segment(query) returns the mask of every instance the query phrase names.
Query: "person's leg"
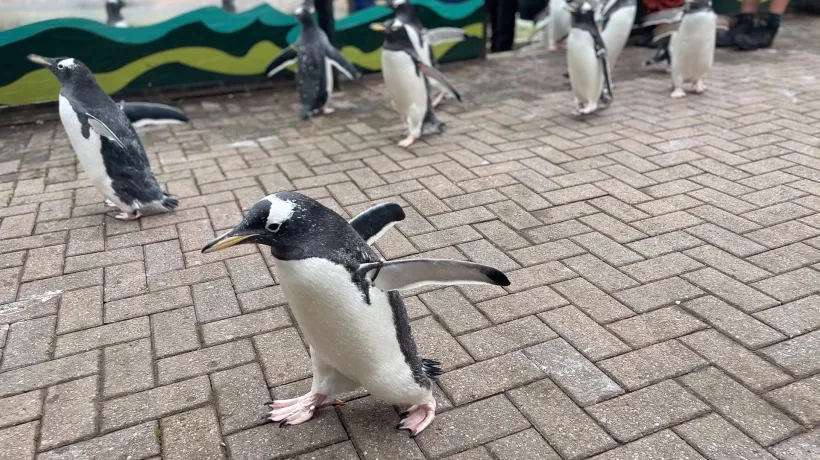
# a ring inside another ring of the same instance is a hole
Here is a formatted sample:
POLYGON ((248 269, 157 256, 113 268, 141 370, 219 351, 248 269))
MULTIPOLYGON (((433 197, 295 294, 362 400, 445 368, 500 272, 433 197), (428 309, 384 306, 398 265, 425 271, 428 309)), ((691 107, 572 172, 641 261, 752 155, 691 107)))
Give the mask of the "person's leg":
POLYGON ((515 36, 517 4, 517 0, 501 0, 493 3, 495 3, 495 24, 493 42, 493 51, 495 52, 512 50, 515 36))
MULTIPOLYGON (((316 0, 315 5, 319 27, 325 32, 330 42, 335 46, 334 40, 335 38, 335 21, 332 0, 316 0)), ((334 80, 334 90, 339 90, 340 88, 338 71, 334 68, 332 72, 334 80)))
POLYGON ((742 4, 740 13, 736 15, 735 22, 726 33, 718 35, 717 39, 716 46, 721 47, 729 47, 736 46, 736 41, 738 36, 750 32, 754 27, 754 22, 757 11, 759 7, 760 0, 744 0, 742 4))
POLYGON ((745 33, 739 34, 736 38, 736 43, 739 48, 743 50, 751 50, 771 47, 780 25, 781 16, 786 10, 788 6, 789 0, 770 0, 769 5, 769 12, 758 26, 745 33))

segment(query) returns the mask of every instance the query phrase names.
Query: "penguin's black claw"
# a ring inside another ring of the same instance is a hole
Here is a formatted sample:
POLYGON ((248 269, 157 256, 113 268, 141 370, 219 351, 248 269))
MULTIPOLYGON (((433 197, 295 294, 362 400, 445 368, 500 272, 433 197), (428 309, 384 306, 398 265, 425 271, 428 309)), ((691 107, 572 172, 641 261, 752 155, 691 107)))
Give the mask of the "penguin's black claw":
POLYGON ((398 415, 402 418, 402 419, 406 417, 408 414, 409 416, 409 411, 405 411, 398 415))
POLYGON ((402 427, 402 422, 399 422, 395 427, 396 430, 400 430, 404 429, 402 427))
POLYGON ((283 428, 289 425, 290 424, 286 421, 288 420, 284 420, 280 422, 279 423, 279 428, 283 428))
POLYGON ((265 406, 269 406, 275 403, 274 402, 274 401, 268 401, 262 404, 265 406))

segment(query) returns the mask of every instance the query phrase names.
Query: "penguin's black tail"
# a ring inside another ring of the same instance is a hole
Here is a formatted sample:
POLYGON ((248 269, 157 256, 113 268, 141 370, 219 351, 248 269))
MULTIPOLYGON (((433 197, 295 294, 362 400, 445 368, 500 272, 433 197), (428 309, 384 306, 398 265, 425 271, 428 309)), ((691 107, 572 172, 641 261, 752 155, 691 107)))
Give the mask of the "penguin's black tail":
POLYGON ((161 201, 160 205, 167 210, 172 210, 178 207, 179 203, 177 199, 173 196, 166 192, 165 192, 161 201))
POLYGON ((443 372, 441 368, 441 364, 437 361, 429 359, 422 359, 422 369, 424 373, 428 378, 432 380, 436 380, 443 372))

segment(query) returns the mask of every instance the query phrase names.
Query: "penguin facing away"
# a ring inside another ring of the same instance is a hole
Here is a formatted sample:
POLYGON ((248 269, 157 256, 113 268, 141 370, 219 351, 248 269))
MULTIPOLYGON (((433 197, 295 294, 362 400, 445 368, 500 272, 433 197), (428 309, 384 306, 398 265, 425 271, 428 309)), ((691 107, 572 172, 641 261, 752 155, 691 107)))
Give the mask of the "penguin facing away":
POLYGON ((236 11, 234 0, 222 0, 222 9, 227 12, 230 13, 235 13, 236 11))
POLYGON ((716 15, 711 6, 711 0, 685 0, 683 15, 678 28, 672 35, 669 42, 669 55, 671 62, 671 72, 673 87, 672 98, 680 98, 685 97, 684 84, 691 84, 692 91, 699 94, 704 92, 706 88, 703 79, 713 65, 716 40, 716 15))
POLYGON ((106 0, 105 8, 107 17, 106 22, 107 25, 111 25, 115 27, 124 28, 129 26, 122 15, 121 9, 126 6, 125 0, 106 0))
POLYGON ((163 104, 146 102, 130 102, 120 101, 118 105, 135 128, 151 125, 176 124, 183 124, 189 121, 188 116, 181 110, 172 106, 163 104))
MULTIPOLYGON (((466 39, 466 34, 463 29, 454 27, 445 27, 433 29, 426 29, 418 17, 412 4, 406 0, 377 0, 375 4, 389 7, 393 10, 395 18, 399 20, 408 28, 407 34, 416 51, 417 56, 428 66, 437 66, 432 47, 438 44, 452 42, 459 42, 466 39)), ((431 80, 430 84, 438 91, 432 102, 434 108, 445 98, 457 98, 455 94, 444 85, 435 80, 431 80)))
POLYGON ((401 294, 397 290, 429 285, 475 284, 510 285, 504 273, 490 267, 461 261, 427 259, 382 261, 359 233, 338 214, 307 196, 294 192, 285 191, 272 194, 255 204, 241 223, 203 248, 204 253, 224 249, 237 244, 261 244, 270 246, 279 278, 293 315, 310 347, 313 376, 311 390, 299 398, 272 401, 268 418, 283 425, 294 425, 310 420, 316 407, 330 396, 363 387, 377 399, 406 408, 398 427, 415 436, 429 425, 435 416, 436 404, 430 384, 441 372, 437 362, 419 357, 401 294))
POLYGON ((382 56, 382 73, 393 105, 408 128, 408 136, 397 144, 402 147, 408 147, 426 132, 433 129, 443 133, 447 126, 435 117, 431 100, 429 79, 436 80, 450 90, 460 102, 462 97, 445 76, 435 68, 425 63, 419 56, 408 33, 409 28, 397 18, 393 18, 382 24, 377 23, 371 24, 370 29, 383 33, 385 38, 382 56))
POLYGON ((604 24, 601 34, 606 47, 610 67, 614 67, 629 38, 634 23, 637 10, 637 0, 610 0, 601 7, 601 17, 604 24))
POLYGON ((573 23, 567 41, 567 59, 569 75, 576 106, 572 113, 576 115, 584 115, 594 113, 601 104, 607 105, 612 102, 613 96, 611 85, 610 68, 606 46, 601 35, 595 16, 595 11, 591 4, 586 0, 577 5, 570 4, 567 8, 572 15, 573 23))
POLYGON ((297 62, 297 72, 296 76, 303 108, 302 119, 306 120, 315 114, 329 114, 334 111, 329 106, 333 90, 333 68, 335 68, 347 78, 352 81, 358 80, 361 74, 330 42, 325 32, 318 27, 312 18, 316 8, 301 6, 294 11, 302 26, 302 30, 297 42, 287 48, 271 61, 266 70, 266 77, 270 78, 293 63, 297 62))
POLYGON ((61 120, 71 144, 92 184, 103 194, 109 204, 113 204, 122 211, 116 218, 124 220, 139 219, 142 209, 159 208, 166 211, 172 210, 178 206, 178 201, 171 195, 163 191, 153 174, 143 146, 133 126, 123 110, 101 89, 90 70, 80 61, 69 57, 47 58, 31 54, 28 59, 49 69, 61 83, 59 98, 59 111, 61 120))

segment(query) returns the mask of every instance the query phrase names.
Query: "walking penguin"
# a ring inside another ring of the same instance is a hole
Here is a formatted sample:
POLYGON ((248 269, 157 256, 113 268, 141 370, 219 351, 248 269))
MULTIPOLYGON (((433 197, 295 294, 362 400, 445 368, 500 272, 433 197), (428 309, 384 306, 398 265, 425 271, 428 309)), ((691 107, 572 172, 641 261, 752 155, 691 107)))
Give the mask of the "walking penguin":
POLYGON ((435 79, 453 93, 460 102, 461 95, 440 71, 424 62, 416 50, 408 33, 409 28, 398 18, 392 18, 381 24, 377 23, 371 24, 370 29, 384 34, 384 45, 382 55, 382 73, 390 96, 395 108, 408 128, 408 135, 397 144, 402 147, 408 147, 425 133, 431 130, 442 132, 446 129, 446 125, 435 117, 430 90, 429 79, 435 79))
POLYGON ((270 78, 293 63, 297 62, 297 72, 296 77, 299 88, 301 101, 303 108, 302 119, 306 120, 315 114, 329 114, 334 111, 329 106, 333 90, 333 67, 350 80, 356 80, 360 77, 360 73, 330 42, 325 32, 315 24, 312 14, 316 11, 312 4, 312 0, 308 0, 305 4, 297 8, 294 13, 302 25, 302 30, 297 42, 283 50, 267 67, 266 76, 270 78))
POLYGON ((683 15, 677 30, 673 32, 669 41, 669 55, 673 87, 672 98, 685 98, 684 84, 691 84, 694 93, 703 93, 706 89, 703 79, 712 67, 714 59, 716 39, 716 15, 711 6, 711 0, 685 0, 683 15))
MULTIPOLYGON (((262 244, 270 247, 281 285, 293 315, 309 345, 312 365, 313 379, 310 391, 298 398, 273 401, 268 418, 283 425, 296 425, 309 420, 318 405, 331 396, 363 387, 376 398, 405 409, 397 429, 408 430, 413 437, 427 427, 435 417, 436 404, 431 383, 441 372, 438 362, 419 357, 400 290, 427 285, 484 284, 507 286, 510 282, 504 273, 487 266, 462 261, 427 259, 382 261, 360 234, 338 214, 309 197, 295 192, 283 191, 268 196, 255 204, 238 226, 206 245, 202 251, 206 253, 227 248, 237 244, 262 244)), ((387 208, 374 209, 373 217, 382 221, 376 225, 363 225, 358 228, 386 228, 385 222, 394 221, 387 208)), ((353 220, 369 219, 366 214, 353 220)))
POLYGON ((153 174, 143 146, 131 122, 124 112, 100 87, 89 68, 80 61, 69 57, 48 58, 30 54, 28 59, 49 69, 61 83, 59 98, 59 111, 61 120, 71 144, 92 184, 104 195, 107 204, 117 206, 122 212, 116 218, 126 220, 134 220, 142 216, 141 210, 155 208, 170 211, 178 206, 178 201, 171 195, 163 191, 153 174))
POLYGON ((573 23, 567 41, 567 59, 569 75, 576 107, 572 113, 579 115, 591 114, 597 110, 602 102, 607 105, 612 102, 612 96, 610 72, 607 50, 595 18, 595 11, 587 0, 583 0, 580 4, 569 4, 568 9, 572 15, 573 23))

